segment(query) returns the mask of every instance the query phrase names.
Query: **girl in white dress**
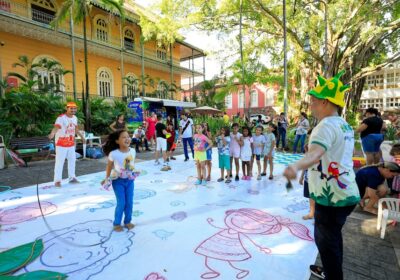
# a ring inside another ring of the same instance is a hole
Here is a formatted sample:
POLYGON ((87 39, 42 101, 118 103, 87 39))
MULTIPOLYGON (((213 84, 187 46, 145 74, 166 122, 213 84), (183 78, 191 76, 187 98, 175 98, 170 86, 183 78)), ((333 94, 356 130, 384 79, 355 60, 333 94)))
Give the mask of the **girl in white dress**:
POLYGON ((242 130, 241 145, 241 149, 240 153, 242 162, 242 169, 243 175, 242 180, 251 180, 251 176, 249 175, 253 172, 251 172, 251 168, 252 146, 253 140, 252 138, 250 129, 247 127, 243 127, 242 130))

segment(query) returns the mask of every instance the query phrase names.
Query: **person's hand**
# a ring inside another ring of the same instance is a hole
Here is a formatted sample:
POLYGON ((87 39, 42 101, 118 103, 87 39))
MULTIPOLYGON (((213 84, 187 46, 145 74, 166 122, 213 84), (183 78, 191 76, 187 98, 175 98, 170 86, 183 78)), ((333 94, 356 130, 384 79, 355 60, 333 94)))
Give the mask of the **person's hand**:
POLYGON ((308 151, 308 144, 305 144, 304 147, 305 152, 307 153, 308 151))
POLYGON ((283 173, 283 176, 287 178, 288 180, 292 180, 296 179, 298 170, 297 169, 295 166, 291 165, 287 166, 283 173))
POLYGON ((302 176, 299 180, 299 184, 302 185, 303 185, 304 181, 304 179, 302 176))
POLYGON ((48 137, 51 141, 54 137, 54 133, 50 133, 48 136, 48 137))

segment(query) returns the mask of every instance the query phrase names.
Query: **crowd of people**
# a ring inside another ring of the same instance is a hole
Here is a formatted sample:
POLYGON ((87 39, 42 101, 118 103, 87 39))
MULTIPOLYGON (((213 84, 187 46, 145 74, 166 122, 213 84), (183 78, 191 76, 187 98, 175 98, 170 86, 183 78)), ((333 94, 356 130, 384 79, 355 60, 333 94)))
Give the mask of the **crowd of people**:
MULTIPOLYGON (((298 142, 304 157, 286 168, 283 174, 288 180, 294 180, 301 171, 300 182, 304 187, 304 196, 310 199, 310 211, 302 219, 314 219, 315 223, 314 235, 323 266, 310 265, 310 269, 313 274, 322 279, 343 279, 342 265, 343 261, 343 241, 341 231, 347 218, 358 204, 366 212, 376 214, 376 202, 390 193, 400 199, 400 144, 393 144, 390 151, 393 161, 383 161, 380 147, 384 139, 383 133, 385 125, 377 110, 373 108, 366 109, 365 118, 356 130, 360 134, 362 147, 366 155, 366 166, 357 171, 353 167, 353 158, 355 143, 355 133, 350 125, 338 114, 339 108, 344 106, 344 92, 348 89, 340 82, 340 73, 328 81, 319 76, 320 85, 309 92, 311 96, 311 110, 318 123, 315 127, 311 128, 306 114, 302 113, 297 124, 293 151, 297 152, 298 142)), ((155 165, 161 165, 159 157, 162 156, 162 171, 171 171, 170 161, 175 159, 173 153, 177 145, 182 144, 184 152, 184 161, 190 161, 189 150, 196 165, 197 179, 195 185, 206 185, 211 179, 212 168, 213 146, 217 146, 220 177, 215 181, 228 184, 233 181, 259 179, 266 175, 269 164, 269 179, 274 180, 274 169, 273 162, 276 147, 286 147, 286 132, 288 124, 284 114, 280 114, 275 122, 269 122, 265 128, 260 121, 240 126, 237 122, 229 123, 229 118, 224 118, 224 126, 213 136, 207 123, 194 123, 188 114, 182 114, 180 121, 176 125, 174 118, 170 116, 163 120, 162 116, 152 113, 131 135, 128 131, 123 116, 118 116, 116 120, 110 127, 113 131, 108 137, 103 149, 108 158, 106 177, 102 183, 106 188, 112 186, 117 200, 114 221, 114 231, 123 231, 122 222, 128 230, 133 229, 132 216, 134 180, 138 174, 133 163, 143 144, 146 150, 155 149, 155 165)), ((78 182, 75 176, 75 161, 74 136, 79 133, 76 115, 76 103, 68 102, 66 109, 66 113, 57 118, 54 128, 50 134, 50 138, 56 137, 56 157, 54 182, 57 187, 61 186, 61 172, 65 159, 68 158, 68 174, 72 183, 78 182)), ((393 124, 399 124, 396 116, 389 119, 393 124)))

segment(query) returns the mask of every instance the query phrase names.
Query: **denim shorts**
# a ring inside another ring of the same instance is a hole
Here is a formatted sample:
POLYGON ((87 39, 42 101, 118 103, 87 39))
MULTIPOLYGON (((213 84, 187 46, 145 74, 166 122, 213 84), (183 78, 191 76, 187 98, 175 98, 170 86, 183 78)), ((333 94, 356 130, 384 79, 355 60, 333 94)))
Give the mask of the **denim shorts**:
POLYGON ((212 160, 212 149, 209 149, 207 150, 206 151, 207 160, 212 160))
POLYGON ((380 151, 380 146, 382 143, 384 139, 384 138, 383 134, 370 134, 361 139, 362 143, 363 151, 369 153, 376 153, 380 151))

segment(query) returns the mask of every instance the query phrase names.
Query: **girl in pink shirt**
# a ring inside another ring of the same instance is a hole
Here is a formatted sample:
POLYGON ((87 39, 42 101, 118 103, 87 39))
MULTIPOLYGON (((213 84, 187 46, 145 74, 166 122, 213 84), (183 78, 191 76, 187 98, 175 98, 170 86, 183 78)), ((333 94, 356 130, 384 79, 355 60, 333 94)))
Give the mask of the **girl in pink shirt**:
POLYGON ((194 160, 196 161, 197 173, 198 178, 195 184, 198 185, 203 184, 201 185, 206 185, 207 181, 206 180, 206 169, 205 165, 207 158, 206 150, 212 148, 212 142, 207 136, 203 134, 204 132, 204 128, 201 124, 197 124, 196 127, 196 133, 193 138, 194 144, 194 160), (206 147, 207 142, 208 146, 206 147))

